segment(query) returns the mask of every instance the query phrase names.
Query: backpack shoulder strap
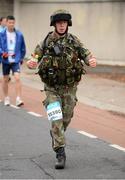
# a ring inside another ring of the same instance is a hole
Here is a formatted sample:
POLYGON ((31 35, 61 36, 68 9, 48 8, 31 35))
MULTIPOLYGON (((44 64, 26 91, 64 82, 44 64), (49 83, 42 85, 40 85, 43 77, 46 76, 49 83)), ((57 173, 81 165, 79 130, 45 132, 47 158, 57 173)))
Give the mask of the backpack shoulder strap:
POLYGON ((48 38, 51 33, 52 35, 52 32, 49 32, 43 41, 42 46, 43 51, 48 45, 48 38))

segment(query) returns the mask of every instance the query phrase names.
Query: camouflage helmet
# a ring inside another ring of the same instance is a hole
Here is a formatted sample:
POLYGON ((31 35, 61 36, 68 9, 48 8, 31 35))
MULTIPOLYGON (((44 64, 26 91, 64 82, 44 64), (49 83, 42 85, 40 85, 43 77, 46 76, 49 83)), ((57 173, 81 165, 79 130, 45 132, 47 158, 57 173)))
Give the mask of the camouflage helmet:
POLYGON ((55 22, 63 20, 66 21, 68 21, 68 26, 72 26, 72 19, 71 21, 72 17, 71 15, 68 11, 64 10, 58 10, 54 12, 50 17, 50 26, 54 26, 55 24, 55 22))

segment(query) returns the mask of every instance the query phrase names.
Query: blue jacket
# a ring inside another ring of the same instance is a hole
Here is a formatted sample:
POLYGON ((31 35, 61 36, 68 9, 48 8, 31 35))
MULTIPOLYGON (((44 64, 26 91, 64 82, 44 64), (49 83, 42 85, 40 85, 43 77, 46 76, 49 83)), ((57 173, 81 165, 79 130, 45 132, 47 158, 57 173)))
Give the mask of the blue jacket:
MULTIPOLYGON (((16 35, 16 39, 15 52, 15 63, 17 63, 22 62, 26 53, 26 48, 24 39, 23 35, 20 31, 16 30, 15 31, 16 35)), ((9 64, 8 57, 6 60, 2 58, 2 54, 5 52, 9 53, 8 52, 7 43, 7 36, 6 29, 1 32, 0 33, 0 63, 3 62, 1 63, 9 64)))

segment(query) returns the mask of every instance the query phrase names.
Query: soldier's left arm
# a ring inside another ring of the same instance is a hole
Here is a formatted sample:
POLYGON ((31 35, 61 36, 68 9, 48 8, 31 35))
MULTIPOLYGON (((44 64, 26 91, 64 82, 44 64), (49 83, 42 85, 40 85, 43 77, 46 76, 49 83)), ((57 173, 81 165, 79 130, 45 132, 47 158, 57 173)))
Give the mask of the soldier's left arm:
POLYGON ((96 67, 96 63, 97 65, 96 61, 97 63, 96 58, 87 48, 86 48, 82 45, 81 44, 79 53, 80 59, 83 59, 86 65, 93 67, 96 67))
POLYGON ((76 40, 78 44, 78 54, 80 59, 84 60, 85 64, 92 67, 96 67, 97 61, 95 56, 94 58, 94 55, 83 45, 77 37, 75 37, 76 40))

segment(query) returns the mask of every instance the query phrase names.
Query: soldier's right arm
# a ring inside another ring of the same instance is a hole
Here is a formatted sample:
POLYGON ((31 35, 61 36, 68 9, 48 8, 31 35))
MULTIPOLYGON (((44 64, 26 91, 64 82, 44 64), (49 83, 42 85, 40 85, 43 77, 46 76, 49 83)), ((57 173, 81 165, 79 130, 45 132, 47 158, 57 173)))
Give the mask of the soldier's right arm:
POLYGON ((43 56, 43 50, 41 42, 39 45, 38 43, 35 49, 34 48, 34 53, 30 55, 33 57, 31 59, 27 61, 27 67, 31 69, 35 69, 39 66, 38 65, 40 62, 43 56))
POLYGON ((38 43, 34 51, 34 54, 38 56, 38 57, 37 60, 38 58, 38 63, 39 63, 43 56, 43 52, 42 41, 39 45, 38 43))
POLYGON ((74 36, 77 43, 78 43, 78 47, 79 57, 80 59, 84 60, 84 63, 89 66, 94 67, 96 67, 96 59, 91 52, 87 49, 83 43, 81 43, 81 41, 75 36, 74 36))

